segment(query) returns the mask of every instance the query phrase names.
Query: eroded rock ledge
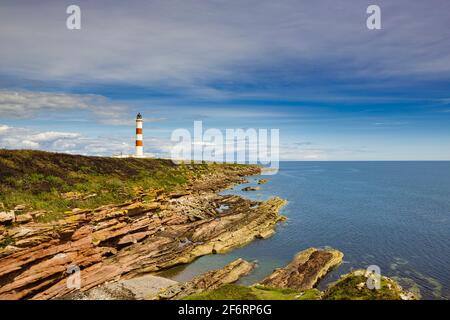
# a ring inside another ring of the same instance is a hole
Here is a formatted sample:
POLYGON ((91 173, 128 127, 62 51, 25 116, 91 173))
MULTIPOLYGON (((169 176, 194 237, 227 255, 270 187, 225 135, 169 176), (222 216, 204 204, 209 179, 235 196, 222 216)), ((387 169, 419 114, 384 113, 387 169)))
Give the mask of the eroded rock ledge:
POLYGON ((140 197, 122 205, 100 207, 94 210, 83 210, 75 209, 67 213, 65 218, 54 223, 39 223, 34 221, 4 230, 4 236, 14 238, 15 247, 9 246, 0 251, 0 299, 48 299, 60 297, 72 293, 77 289, 67 288, 67 268, 73 264, 81 269, 81 291, 85 291, 107 282, 128 279, 183 263, 187 263, 200 256, 213 253, 220 253, 245 244, 258 237, 265 238, 272 234, 274 226, 281 218, 277 212, 286 202, 278 197, 264 202, 255 202, 236 196, 220 196, 216 192, 233 184, 242 182, 243 176, 260 173, 260 169, 255 167, 238 167, 232 170, 224 171, 199 178, 183 189, 169 194, 156 190, 142 193, 140 197))
POLYGON ((149 298, 161 300, 169 300, 180 299, 189 295, 196 294, 206 291, 210 291, 218 288, 226 284, 234 283, 240 278, 251 272, 255 266, 255 263, 251 263, 240 258, 220 269, 210 271, 200 275, 185 283, 175 284, 164 289, 154 296, 149 298))

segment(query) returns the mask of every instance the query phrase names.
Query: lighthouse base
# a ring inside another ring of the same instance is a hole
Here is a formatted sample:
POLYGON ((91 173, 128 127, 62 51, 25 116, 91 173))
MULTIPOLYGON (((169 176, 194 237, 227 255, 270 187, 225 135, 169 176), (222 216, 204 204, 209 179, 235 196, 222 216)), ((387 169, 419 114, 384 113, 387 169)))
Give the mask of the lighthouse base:
POLYGON ((143 146, 136 146, 135 152, 135 156, 138 157, 143 157, 144 155, 143 150, 143 146))

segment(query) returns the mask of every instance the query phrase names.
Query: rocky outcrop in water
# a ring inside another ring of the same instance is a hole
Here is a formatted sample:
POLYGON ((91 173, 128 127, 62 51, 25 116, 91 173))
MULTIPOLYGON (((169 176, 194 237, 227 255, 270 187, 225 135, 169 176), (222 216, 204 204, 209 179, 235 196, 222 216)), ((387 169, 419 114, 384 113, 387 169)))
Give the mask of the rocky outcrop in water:
POLYGON ((314 248, 310 248, 297 254, 291 263, 290 263, 284 268, 277 269, 270 275, 261 281, 261 284, 265 286, 277 288, 288 288, 302 291, 312 289, 318 282, 322 278, 331 270, 342 262, 343 253, 337 250, 326 250, 314 248))
POLYGON ((419 294, 406 291, 394 280, 385 276, 380 275, 376 275, 366 270, 357 270, 341 276, 339 280, 329 286, 329 287, 324 293, 322 298, 325 300, 387 300, 415 300, 419 299, 419 294))
POLYGON ((242 191, 256 191, 260 190, 260 187, 246 187, 242 188, 242 191))
POLYGON ((230 195, 224 196, 216 194, 217 191, 236 183, 242 182, 243 176, 260 173, 257 167, 237 167, 234 171, 220 172, 197 178, 183 189, 167 193, 157 190, 142 192, 140 197, 122 205, 105 206, 92 210, 74 209, 65 213, 64 219, 51 223, 42 223, 31 214, 33 220, 27 223, 14 225, 1 230, 0 240, 11 239, 13 244, 0 249, 0 299, 52 299, 73 293, 78 290, 67 286, 68 267, 73 266, 80 268, 81 292, 86 291, 105 283, 129 279, 151 272, 158 271, 182 263, 187 263, 200 256, 213 253, 221 253, 245 244, 257 238, 264 238, 270 236, 276 223, 282 219, 277 213, 285 203, 283 199, 273 198, 264 202, 257 202, 230 195))

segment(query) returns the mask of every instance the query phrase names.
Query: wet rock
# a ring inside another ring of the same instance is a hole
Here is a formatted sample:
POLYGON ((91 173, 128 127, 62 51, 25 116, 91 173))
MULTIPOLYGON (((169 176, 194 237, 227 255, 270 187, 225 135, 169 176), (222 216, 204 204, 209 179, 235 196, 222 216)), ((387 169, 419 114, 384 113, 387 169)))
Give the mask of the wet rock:
POLYGON ((260 190, 260 187, 246 187, 241 189, 243 190, 241 191, 256 191, 260 190))
POLYGON ((269 276, 262 280, 261 284, 270 287, 295 289, 301 291, 312 289, 318 282, 322 278, 331 270, 342 262, 343 253, 334 249, 326 250, 310 248, 297 254, 291 263, 284 268, 277 269, 269 276))
POLYGON ((258 184, 265 184, 269 181, 266 179, 260 179, 258 182, 258 184))
POLYGON ((263 239, 267 239, 273 235, 274 235, 275 231, 273 230, 266 230, 262 232, 257 235, 258 238, 263 239))

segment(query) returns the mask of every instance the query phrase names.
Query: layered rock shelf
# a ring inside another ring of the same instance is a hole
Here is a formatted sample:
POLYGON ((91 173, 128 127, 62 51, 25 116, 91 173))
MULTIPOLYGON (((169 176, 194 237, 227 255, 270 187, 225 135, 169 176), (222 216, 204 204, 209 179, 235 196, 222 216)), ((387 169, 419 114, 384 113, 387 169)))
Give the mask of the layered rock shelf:
POLYGON ((288 288, 302 291, 314 288, 319 280, 325 276, 328 272, 340 264, 343 258, 343 253, 337 250, 325 250, 314 248, 310 248, 297 254, 293 260, 284 268, 276 269, 272 274, 261 281, 261 284, 269 287, 282 288, 288 288))

